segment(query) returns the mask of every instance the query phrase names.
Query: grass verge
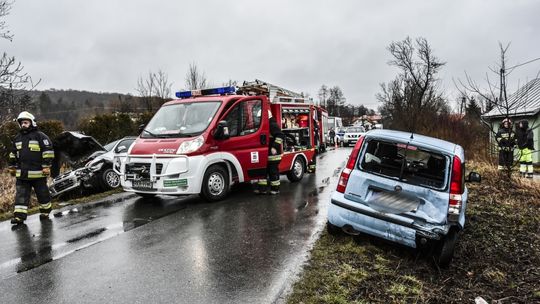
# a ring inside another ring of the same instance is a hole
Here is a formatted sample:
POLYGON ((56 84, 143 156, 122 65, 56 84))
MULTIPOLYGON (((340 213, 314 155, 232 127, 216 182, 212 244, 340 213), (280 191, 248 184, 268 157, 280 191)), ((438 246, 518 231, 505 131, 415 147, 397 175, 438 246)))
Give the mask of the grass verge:
MULTIPOLYGON (((15 179, 8 174, 4 173, 0 173, 0 222, 12 218, 13 204, 15 196, 15 179)), ((63 201, 61 201, 56 198, 52 200, 53 209, 57 209, 69 205, 92 202, 93 201, 108 197, 109 195, 122 192, 122 188, 101 193, 93 194, 88 196, 75 198, 63 201)), ((34 193, 31 197, 30 207, 28 211, 28 215, 40 212, 39 211, 38 204, 34 193)))
POLYGON ((288 299, 288 303, 474 303, 474 299, 479 296, 491 303, 540 303, 540 188, 537 182, 518 179, 507 181, 491 166, 470 162, 469 167, 483 174, 482 184, 469 184, 468 222, 458 241, 453 262, 448 269, 439 269, 430 256, 408 248, 363 235, 356 237, 345 235, 331 236, 325 231, 312 249, 311 257, 288 299))

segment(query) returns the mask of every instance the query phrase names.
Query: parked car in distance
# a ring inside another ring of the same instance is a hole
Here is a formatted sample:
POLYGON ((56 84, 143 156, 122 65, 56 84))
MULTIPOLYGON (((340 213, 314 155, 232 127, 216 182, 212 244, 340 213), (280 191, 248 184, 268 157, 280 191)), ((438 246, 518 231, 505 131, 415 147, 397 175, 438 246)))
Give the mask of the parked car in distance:
POLYGON ((340 147, 343 143, 344 136, 346 128, 342 127, 337 129, 336 134, 338 142, 337 142, 340 147))
POLYGON ((465 161, 463 148, 456 144, 431 137, 391 130, 371 130, 359 139, 350 155, 346 166, 341 173, 336 191, 332 193, 328 213, 327 231, 332 234, 343 231, 352 234, 364 233, 415 248, 421 247, 434 249, 434 256, 439 265, 446 266, 450 263, 459 232, 464 228, 468 194, 465 181, 480 182, 481 178, 478 173, 472 172, 465 179, 465 161))
POLYGON ((361 136, 363 136, 366 132, 363 126, 352 126, 354 127, 349 127, 345 129, 345 131, 343 135, 343 146, 347 146, 355 144, 361 136))
POLYGON ((112 142, 104 146, 104 151, 98 151, 93 153, 87 158, 85 166, 62 174, 54 178, 50 190, 52 196, 57 196, 61 194, 78 188, 87 189, 100 190, 104 191, 116 188, 120 186, 120 178, 112 169, 113 162, 115 157, 125 157, 131 144, 135 141, 136 137, 126 137, 112 142))

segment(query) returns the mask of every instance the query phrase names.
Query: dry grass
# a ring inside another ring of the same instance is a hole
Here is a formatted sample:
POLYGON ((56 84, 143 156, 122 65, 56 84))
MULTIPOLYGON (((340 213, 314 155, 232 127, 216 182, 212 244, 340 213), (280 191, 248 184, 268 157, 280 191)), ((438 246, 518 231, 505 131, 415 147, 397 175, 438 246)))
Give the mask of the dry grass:
POLYGON ((8 174, 2 172, 0 175, 0 212, 5 212, 9 210, 12 206, 15 193, 15 179, 8 174))
MULTIPOLYGON (((15 195, 15 185, 16 179, 5 172, 0 172, 0 214, 6 214, 7 217, 13 210, 14 201, 15 195)), ((37 206, 37 200, 34 193, 31 197, 30 207, 34 207, 37 206)))
POLYGON ((288 303, 471 303, 480 295, 490 303, 540 303, 540 195, 540 183, 520 178, 515 174, 511 180, 497 171, 495 166, 485 163, 468 162, 468 169, 479 172, 483 179, 481 184, 468 184, 469 191, 468 220, 457 244, 454 260, 448 269, 438 269, 429 255, 375 238, 365 236, 353 237, 346 235, 332 236, 324 232, 311 251, 311 259, 305 267, 302 275, 288 299, 288 303))
MULTIPOLYGON (((6 220, 12 218, 13 207, 15 195, 15 178, 6 173, 2 172, 0 175, 0 221, 6 220)), ((74 194, 66 197, 68 201, 59 201, 56 197, 52 201, 53 210, 63 206, 77 204, 86 203, 105 198, 112 194, 122 192, 122 188, 120 188, 101 193, 89 193, 85 196, 81 197, 81 194, 74 194)), ((30 206, 28 213, 31 214, 39 212, 38 203, 34 192, 31 197, 30 206)))
POLYGON ((482 176, 482 182, 479 184, 468 184, 469 188, 480 192, 483 198, 486 196, 492 200, 507 205, 512 205, 523 206, 523 204, 540 206, 540 182, 524 178, 520 178, 517 170, 513 171, 510 180, 505 173, 499 172, 496 165, 490 163, 470 161, 466 164, 468 170, 479 172, 482 176))

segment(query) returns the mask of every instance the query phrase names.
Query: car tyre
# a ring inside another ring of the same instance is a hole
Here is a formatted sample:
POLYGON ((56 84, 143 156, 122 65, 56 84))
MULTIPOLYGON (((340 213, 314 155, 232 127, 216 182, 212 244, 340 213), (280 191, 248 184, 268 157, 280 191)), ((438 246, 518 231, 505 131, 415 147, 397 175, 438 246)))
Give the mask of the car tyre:
POLYGON ((458 230, 454 228, 451 228, 446 236, 441 240, 437 244, 435 250, 435 259, 437 263, 440 267, 445 268, 449 265, 453 257, 455 247, 458 237, 458 230))
POLYGON ((226 197, 228 193, 229 189, 229 177, 228 173, 226 169, 219 165, 211 165, 206 171, 204 175, 203 180, 200 196, 204 199, 209 202, 214 202, 219 201, 226 197))
POLYGON ((101 175, 101 181, 102 185, 105 190, 109 190, 114 189, 120 187, 120 176, 110 168, 106 169, 105 169, 101 175))
POLYGON ((327 231, 330 235, 334 236, 339 235, 342 233, 342 229, 339 227, 330 223, 331 222, 327 221, 326 226, 327 231))
POLYGON ((287 174, 287 178, 292 182, 297 182, 301 180, 302 179, 305 172, 305 164, 304 160, 300 157, 297 157, 294 161, 292 168, 287 174))

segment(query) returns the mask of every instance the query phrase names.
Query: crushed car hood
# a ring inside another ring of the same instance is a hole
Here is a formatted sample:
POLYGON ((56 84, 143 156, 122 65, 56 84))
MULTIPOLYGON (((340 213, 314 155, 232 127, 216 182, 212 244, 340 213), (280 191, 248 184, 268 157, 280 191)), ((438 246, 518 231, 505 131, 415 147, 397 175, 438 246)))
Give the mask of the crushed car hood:
POLYGON ((60 165, 63 162, 67 162, 73 167, 78 167, 82 163, 92 154, 97 151, 106 151, 100 143, 96 141, 93 137, 81 134, 81 133, 70 131, 65 131, 53 139, 53 145, 55 152, 55 159, 52 170, 52 177, 59 175, 60 165))

